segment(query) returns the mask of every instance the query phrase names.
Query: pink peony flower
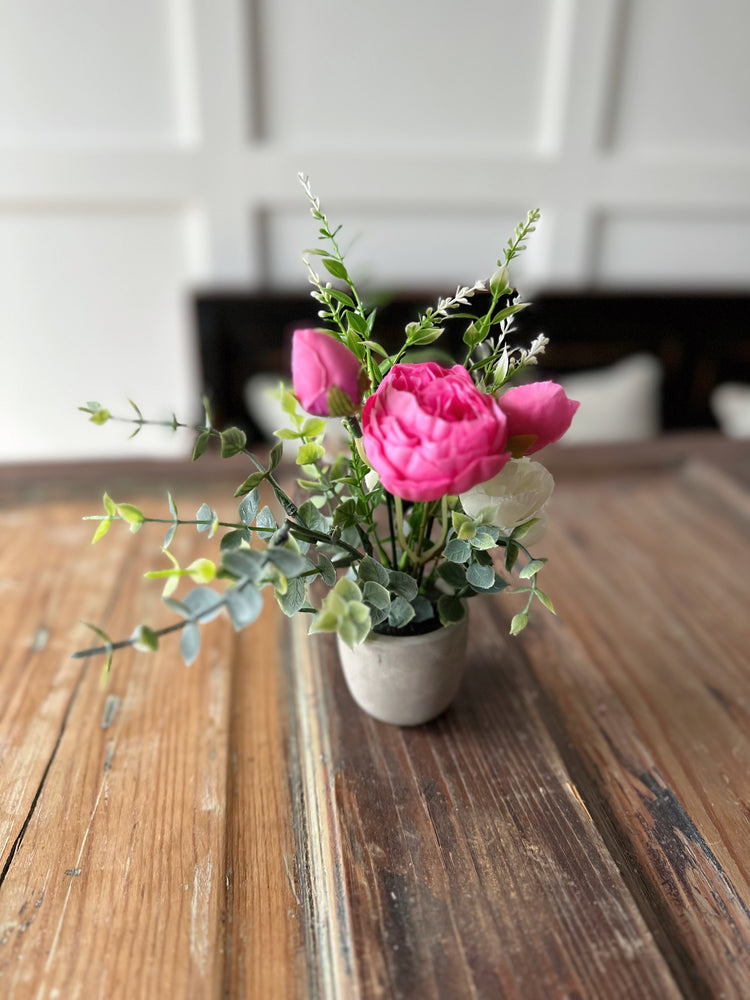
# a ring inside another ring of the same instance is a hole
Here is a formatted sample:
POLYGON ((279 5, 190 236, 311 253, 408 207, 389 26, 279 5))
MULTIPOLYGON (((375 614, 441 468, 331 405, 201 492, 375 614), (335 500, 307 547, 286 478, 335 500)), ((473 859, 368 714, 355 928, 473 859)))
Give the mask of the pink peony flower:
POLYGON ((434 362, 395 364, 365 404, 362 420, 363 440, 368 461, 378 473, 385 488, 393 494, 410 501, 435 500, 447 494, 460 493, 493 477, 510 457, 506 447, 506 420, 495 399, 479 391, 465 368, 458 365, 446 370, 434 362))
POLYGON ((562 387, 550 381, 545 381, 519 386, 511 389, 498 398, 498 404, 507 418, 508 446, 514 458, 533 453, 561 438, 568 429, 580 404, 568 398, 562 387))
POLYGON ((293 336, 291 366, 294 389, 302 407, 315 416, 342 416, 350 414, 356 409, 360 398, 359 382, 360 362, 352 352, 332 335, 318 329, 300 329, 295 331, 293 336))

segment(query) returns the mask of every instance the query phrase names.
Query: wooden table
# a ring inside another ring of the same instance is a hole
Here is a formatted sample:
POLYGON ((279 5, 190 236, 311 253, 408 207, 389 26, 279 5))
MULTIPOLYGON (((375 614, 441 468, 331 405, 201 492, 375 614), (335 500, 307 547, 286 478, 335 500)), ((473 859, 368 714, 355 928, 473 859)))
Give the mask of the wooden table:
MULTIPOLYGON (((147 527, 133 537, 119 524, 94 548, 81 514, 99 512, 101 491, 166 512, 161 486, 171 483, 182 512, 204 501, 232 516, 231 488, 246 475, 241 462, 166 469, 6 469, 0 489, 0 996, 10 998, 215 997, 264 998, 642 998, 750 997, 750 447, 706 436, 627 447, 559 452, 550 460, 557 479, 549 536, 537 551, 551 559, 542 576, 560 617, 538 614, 522 637, 507 637, 512 598, 474 601, 469 671, 457 703, 431 725, 402 730, 375 722, 355 708, 340 677, 330 636, 306 638, 304 621, 287 621, 271 602, 253 628, 236 635, 223 618, 206 627, 201 658, 185 669, 172 642, 155 654, 119 654, 109 684, 101 685, 101 660, 73 660, 70 653, 91 641, 81 618, 127 636, 136 622, 167 623, 157 583, 142 580, 144 570, 161 566, 161 532, 147 527)), ((183 563, 204 550, 205 538, 183 527, 173 543, 183 563)))

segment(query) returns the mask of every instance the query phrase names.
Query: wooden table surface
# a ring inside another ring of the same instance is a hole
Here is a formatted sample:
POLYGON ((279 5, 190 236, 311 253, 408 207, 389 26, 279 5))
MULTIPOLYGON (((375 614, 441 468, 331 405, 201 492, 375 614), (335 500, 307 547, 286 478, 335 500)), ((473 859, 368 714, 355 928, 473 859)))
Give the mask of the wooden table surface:
MULTIPOLYGON (((237 461, 180 468, 6 469, 0 475, 0 996, 7 998, 427 998, 750 998, 750 447, 710 436, 552 454, 556 482, 549 535, 536 551, 551 558, 542 576, 559 616, 538 614, 520 638, 507 635, 513 598, 476 599, 471 608, 470 667, 456 703, 433 724, 406 730, 377 723, 356 709, 342 681, 331 636, 306 637, 304 620, 287 620, 270 601, 257 624, 237 635, 223 618, 206 627, 201 658, 185 669, 173 640, 155 654, 119 653, 108 685, 101 686, 102 659, 74 660, 69 654, 91 642, 82 618, 124 636, 142 619, 158 626, 170 620, 144 570, 161 566, 161 530, 148 526, 135 536, 118 524, 93 548, 82 514, 99 512, 102 489, 160 515, 166 508, 162 486, 171 483, 182 513, 204 502, 233 517, 232 491, 247 471, 237 461)), ((182 527, 173 544, 183 564, 205 550, 205 537, 182 527)))

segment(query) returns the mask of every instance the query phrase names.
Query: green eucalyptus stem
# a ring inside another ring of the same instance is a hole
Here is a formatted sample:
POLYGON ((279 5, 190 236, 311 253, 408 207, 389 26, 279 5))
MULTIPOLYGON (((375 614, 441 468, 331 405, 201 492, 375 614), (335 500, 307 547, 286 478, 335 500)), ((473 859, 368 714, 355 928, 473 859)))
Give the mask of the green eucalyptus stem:
MULTIPOLYGON (((215 522, 207 520, 163 518, 148 517, 144 515, 142 524, 150 523, 176 525, 201 525, 210 526, 215 522)), ((238 530, 246 528, 257 531, 274 531, 277 529, 264 528, 237 522, 216 521, 216 526, 238 530)), ((119 515, 84 515, 81 520, 96 521, 125 521, 126 519, 119 515)))
POLYGON ((442 551, 445 545, 449 528, 448 507, 448 500, 447 496, 442 496, 441 501, 440 519, 441 525, 441 533, 439 538, 434 545, 422 555, 422 561, 425 564, 438 556, 442 551))

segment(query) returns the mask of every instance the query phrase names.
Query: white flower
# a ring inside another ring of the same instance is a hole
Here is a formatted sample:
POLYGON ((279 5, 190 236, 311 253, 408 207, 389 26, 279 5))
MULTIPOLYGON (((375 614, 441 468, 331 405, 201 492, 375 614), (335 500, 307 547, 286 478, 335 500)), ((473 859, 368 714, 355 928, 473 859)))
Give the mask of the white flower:
POLYGON ((542 510, 552 494, 554 486, 553 477, 543 465, 525 457, 517 459, 510 459, 499 473, 492 479, 476 486, 459 496, 464 510, 471 518, 478 518, 484 511, 492 514, 491 523, 498 527, 506 538, 516 528, 533 519, 539 519, 523 538, 523 545, 532 545, 542 537, 546 529, 546 517, 542 510))

